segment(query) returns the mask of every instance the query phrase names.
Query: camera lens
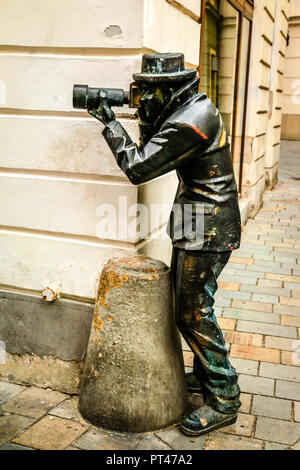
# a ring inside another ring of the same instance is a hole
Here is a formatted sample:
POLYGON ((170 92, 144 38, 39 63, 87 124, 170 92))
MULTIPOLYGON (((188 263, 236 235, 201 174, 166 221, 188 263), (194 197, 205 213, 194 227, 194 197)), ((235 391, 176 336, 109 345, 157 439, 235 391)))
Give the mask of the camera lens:
POLYGON ((76 109, 87 109, 88 99, 88 85, 76 85, 76 83, 73 87, 73 107, 76 109))

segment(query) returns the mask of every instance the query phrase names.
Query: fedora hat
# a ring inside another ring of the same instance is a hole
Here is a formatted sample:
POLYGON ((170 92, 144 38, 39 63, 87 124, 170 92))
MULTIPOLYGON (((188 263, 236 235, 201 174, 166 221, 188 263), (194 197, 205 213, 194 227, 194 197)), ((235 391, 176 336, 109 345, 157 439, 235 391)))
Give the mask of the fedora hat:
POLYGON ((181 53, 147 53, 143 55, 142 62, 142 68, 141 73, 134 73, 133 77, 135 81, 142 81, 155 83, 179 81, 191 79, 197 75, 197 70, 189 69, 184 69, 184 55, 181 53))

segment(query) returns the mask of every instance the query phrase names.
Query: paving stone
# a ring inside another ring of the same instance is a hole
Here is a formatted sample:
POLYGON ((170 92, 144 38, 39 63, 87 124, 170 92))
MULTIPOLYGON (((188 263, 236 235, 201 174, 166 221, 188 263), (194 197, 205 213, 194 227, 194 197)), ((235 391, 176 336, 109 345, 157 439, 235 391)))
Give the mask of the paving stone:
POLYGON ((294 351, 295 349, 293 345, 295 341, 294 339, 272 336, 266 336, 265 341, 265 347, 268 348, 278 349, 286 351, 294 351))
POLYGON ((219 317, 217 321, 218 321, 218 324, 222 330, 234 330, 236 325, 236 320, 231 319, 227 318, 219 317))
POLYGON ((300 290, 294 290, 293 288, 292 293, 292 297, 300 299, 300 290))
POLYGON ((168 445, 173 449, 178 450, 202 450, 205 440, 206 436, 198 436, 192 437, 183 435, 178 428, 174 428, 161 431, 154 434, 162 441, 168 445))
MULTIPOLYGON (((266 266, 265 273, 268 274, 272 273, 276 274, 291 275, 292 273, 292 269, 288 267, 285 266, 280 268, 278 267, 274 267, 268 266, 267 268, 266 266)), ((254 266, 247 266, 247 272, 250 271, 255 271, 259 269, 262 269, 262 266, 256 266, 252 265, 254 266)), ((261 277, 263 276, 258 276, 261 277)))
POLYGON ((280 304, 283 305, 291 306, 300 307, 300 299, 297 298, 293 298, 284 296, 280 296, 280 304))
POLYGON ((236 264, 243 264, 252 265, 254 261, 253 258, 246 257, 232 256, 231 257, 229 263, 236 264))
POLYGON ((229 282, 223 281, 219 281, 219 278, 218 280, 218 288, 222 290, 225 290, 238 291, 240 287, 240 284, 238 283, 229 282))
POLYGON ((14 450, 12 451, 19 450, 36 450, 25 446, 23 446, 16 444, 12 443, 8 443, 1 447, 0 450, 14 450))
MULTIPOLYGON (((223 271, 218 279, 220 279, 220 282, 228 282, 237 283, 241 282, 241 279, 237 276, 239 275, 235 275, 227 274, 224 270, 224 273, 223 271)), ((249 279, 243 281, 248 283, 249 284, 256 285, 257 281, 257 278, 247 278, 249 279)))
MULTIPOLYGON (((239 269, 238 269, 237 265, 232 265, 228 264, 224 270, 220 275, 221 279, 223 279, 223 276, 228 276, 226 275, 233 276, 238 276, 240 279, 240 281, 244 281, 245 279, 246 278, 242 275, 247 271, 239 269)), ((252 276, 253 279, 256 276, 252 276)))
POLYGON ((271 295, 267 294, 253 293, 252 298, 252 299, 254 302, 271 303, 278 303, 278 296, 271 295))
POLYGON ((278 234, 273 234, 275 235, 260 236, 259 239, 262 240, 267 241, 284 242, 283 237, 278 234))
POLYGON ((274 324, 280 324, 280 318, 278 313, 269 313, 261 312, 257 313, 257 311, 237 309, 235 308, 224 308, 222 313, 222 317, 229 318, 240 320, 246 320, 274 324))
POLYGON ((240 436, 250 437, 251 435, 255 420, 255 417, 247 414, 239 413, 238 414, 238 418, 236 423, 232 425, 224 427, 222 430, 224 433, 233 434, 240 436))
POLYGON ((46 412, 60 403, 66 398, 66 395, 49 389, 42 389, 35 387, 30 387, 21 392, 18 396, 12 398, 3 405, 2 406, 3 411, 6 411, 26 416, 30 416, 36 418, 43 416, 46 412))
POLYGON ((289 399, 294 400, 299 400, 300 394, 300 384, 295 382, 284 381, 280 380, 276 380, 276 384, 275 395, 277 397, 289 399))
POLYGON ((274 256, 275 262, 280 262, 284 264, 284 265, 287 264, 291 266, 291 267, 296 264, 297 257, 296 259, 296 257, 292 255, 288 257, 289 256, 279 255, 274 256))
POLYGON ((19 444, 41 450, 62 450, 68 446, 77 438, 87 430, 88 428, 80 423, 48 415, 36 423, 16 438, 13 439, 13 442, 19 444))
POLYGON ((256 254, 253 255, 253 259, 256 261, 268 261, 273 262, 274 260, 274 255, 271 253, 270 255, 256 254))
POLYGON ((181 339, 182 347, 183 350, 190 350, 190 348, 188 344, 186 342, 182 335, 180 335, 181 339))
POLYGON ((207 442, 205 446, 205 450, 263 450, 263 441, 248 438, 239 436, 231 435, 219 432, 214 432, 209 435, 207 442))
POLYGON ((300 440, 299 442, 290 447, 290 450, 300 450, 300 440))
POLYGON ((300 283, 300 276, 294 276, 281 274, 267 273, 266 274, 266 279, 275 280, 280 280, 285 282, 294 283, 300 283))
POLYGON ((287 449, 287 446, 280 444, 272 442, 266 442, 265 445, 265 450, 283 450, 287 449))
POLYGON ((250 233, 252 232, 247 232, 247 233, 245 236, 243 233, 242 237, 243 241, 246 236, 246 239, 250 241, 251 242, 253 240, 258 240, 259 238, 259 234, 254 232, 250 233))
POLYGON ((214 309, 214 313, 216 316, 220 316, 223 312, 224 308, 222 307, 215 307, 214 309))
POLYGON ((245 284, 241 284, 240 290, 242 291, 251 292, 255 294, 262 294, 273 297, 275 296, 277 300, 275 301, 278 302, 278 297, 279 295, 288 296, 290 295, 290 289, 286 289, 278 287, 274 287, 259 285, 257 286, 245 284))
POLYGON ((237 373, 240 373, 248 375, 252 375, 256 376, 258 373, 258 361, 249 360, 245 359, 241 359, 232 357, 230 357, 230 361, 234 368, 236 369, 237 373))
POLYGON ((251 404, 252 400, 252 396, 251 394, 241 393, 240 395, 241 407, 239 408, 239 412, 249 414, 250 412, 251 404))
POLYGON ((234 344, 231 346, 230 355, 231 357, 235 357, 243 359, 248 359, 256 361, 263 361, 275 363, 280 363, 280 351, 266 348, 262 347, 248 346, 234 344))
MULTIPOLYGON (((247 251, 243 251, 240 249, 237 251, 233 251, 231 255, 230 260, 229 262, 234 259, 236 258, 243 257, 247 257, 245 258, 249 257, 249 252, 247 251)), ((242 238, 243 240, 243 235, 242 238)), ((251 257, 253 256, 252 254, 251 257)))
POLYGON ((90 424, 82 418, 78 410, 78 399, 71 398, 62 402, 62 403, 50 411, 49 410, 49 415, 53 415, 59 417, 72 420, 79 421, 83 424, 88 424, 86 425, 90 424))
POLYGON ((281 288, 283 283, 282 281, 273 280, 263 279, 259 279, 258 284, 259 286, 268 287, 272 287, 276 288, 277 287, 281 288))
POLYGON ((272 253, 270 256, 269 254, 267 258, 266 256, 264 257, 268 259, 259 259, 255 258, 254 261, 253 266, 255 266, 259 269, 256 270, 261 270, 263 269, 267 271, 269 267, 274 268, 281 268, 281 263, 279 262, 276 263, 273 258, 274 258, 274 255, 272 253))
POLYGON ((217 307, 229 307, 231 303, 231 300, 230 299, 222 298, 217 298, 214 305, 217 307))
POLYGON ((227 265, 227 269, 240 270, 245 270, 246 268, 246 264, 243 264, 235 262, 235 258, 231 258, 227 265))
POLYGON ((274 380, 272 379, 240 374, 239 377, 239 381, 238 381, 241 391, 246 393, 253 394, 260 394, 269 396, 273 396, 274 390, 274 380))
POLYGON ((229 343, 257 346, 262 346, 262 342, 263 336, 261 335, 249 333, 245 333, 236 331, 225 331, 224 334, 225 341, 229 343))
POLYGON ((190 351, 183 351, 184 366, 193 368, 193 363, 194 353, 190 351))
POLYGON ((247 270, 243 271, 244 270, 236 270, 238 269, 231 270, 231 275, 235 275, 240 277, 241 281, 243 280, 248 282, 251 278, 257 279, 262 278, 262 280, 265 276, 265 271, 258 271, 256 267, 256 269, 251 269, 254 267, 250 266, 247 266, 247 270))
POLYGON ((18 394, 23 390, 25 389, 25 387, 6 382, 1 381, 0 384, 0 405, 4 403, 11 398, 18 394))
POLYGON ((251 414, 262 416, 273 418, 276 418, 286 420, 291 420, 291 401, 270 397, 256 395, 253 397, 252 408, 251 414))
POLYGON ((166 444, 153 435, 149 435, 139 444, 135 448, 135 450, 170 450, 170 446, 166 444))
POLYGON ((297 338, 297 331, 294 327, 278 325, 274 325, 266 323, 262 323, 249 321, 239 320, 237 324, 237 331, 249 332, 256 333, 264 335, 287 337, 292 338, 297 338))
POLYGON ((2 446, 9 441, 20 432, 25 429, 29 426, 35 421, 33 418, 16 415, 6 415, 0 417, 0 446, 2 446))
POLYGON ((251 294, 250 292, 233 291, 227 290, 217 291, 216 295, 215 293, 215 298, 218 299, 220 298, 233 299, 250 300, 251 294))
POLYGON ((300 355, 296 355, 296 358, 294 352, 286 351, 281 351, 281 363, 285 365, 296 366, 300 364, 300 355))
POLYGON ((279 443, 293 445, 300 437, 300 424, 271 418, 262 417, 258 417, 257 420, 255 435, 256 438, 279 443))
POLYGON ((300 289, 300 283, 293 283, 289 282, 285 282, 283 283, 285 288, 290 289, 298 289, 296 290, 300 289))
POLYGON ((282 305, 274 305, 274 312, 280 314, 288 315, 293 316, 300 316, 300 307, 293 307, 282 305))
POLYGON ((267 246, 277 247, 288 248, 293 248, 293 244, 277 242, 274 242, 266 241, 265 244, 267 246))
POLYGON ((118 433, 100 429, 94 428, 90 429, 84 434, 71 443, 72 445, 81 449, 86 450, 126 450, 131 449, 137 445, 141 440, 144 436, 144 434, 125 433, 118 433))
POLYGON ((294 405, 294 414, 295 420, 296 422, 300 422, 300 402, 295 402, 294 405))
POLYGON ((253 243, 244 242, 242 239, 241 248, 242 250, 247 252, 248 254, 249 255, 261 253, 266 254, 270 254, 271 250, 272 249, 264 245, 264 242, 262 241, 257 240, 257 243, 253 243))
POLYGON ((291 326, 300 327, 300 315, 299 317, 286 315, 281 315, 281 324, 284 325, 291 326))
POLYGON ((265 303, 248 301, 238 300, 233 300, 232 304, 232 308, 243 309, 262 312, 268 313, 272 313, 273 309, 273 305, 270 303, 265 303))

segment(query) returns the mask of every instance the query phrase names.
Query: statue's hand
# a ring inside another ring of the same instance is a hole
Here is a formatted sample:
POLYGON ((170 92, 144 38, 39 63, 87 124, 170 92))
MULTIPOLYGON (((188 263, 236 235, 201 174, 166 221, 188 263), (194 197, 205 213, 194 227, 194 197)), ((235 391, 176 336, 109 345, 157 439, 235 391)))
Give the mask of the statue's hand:
POLYGON ((111 108, 109 106, 107 102, 107 100, 105 92, 101 91, 100 92, 100 103, 98 108, 96 109, 88 109, 89 114, 97 119, 105 125, 106 125, 112 121, 115 120, 115 115, 111 108))

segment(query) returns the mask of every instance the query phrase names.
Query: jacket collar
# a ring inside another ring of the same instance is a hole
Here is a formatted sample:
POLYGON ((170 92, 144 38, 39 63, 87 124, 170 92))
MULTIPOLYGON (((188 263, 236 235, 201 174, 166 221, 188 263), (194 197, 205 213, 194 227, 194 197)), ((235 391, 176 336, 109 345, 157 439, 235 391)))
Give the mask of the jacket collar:
POLYGON ((197 77, 190 81, 177 91, 172 97, 160 114, 156 120, 154 124, 154 129, 156 130, 160 128, 163 122, 164 122, 180 107, 197 95, 198 91, 199 83, 200 79, 197 77))

